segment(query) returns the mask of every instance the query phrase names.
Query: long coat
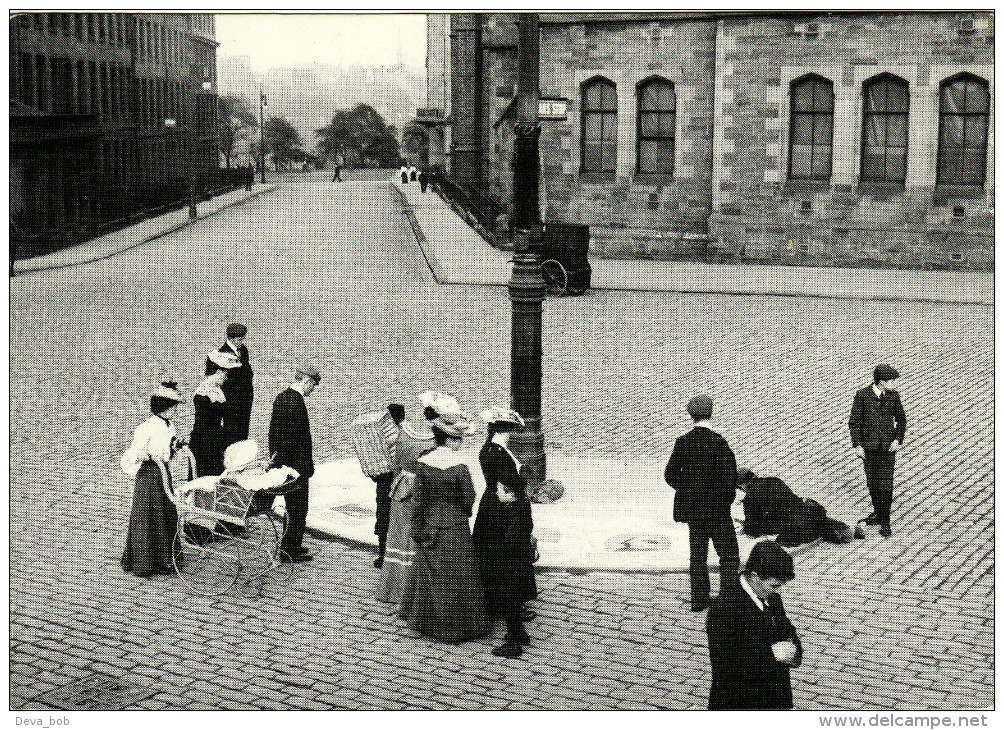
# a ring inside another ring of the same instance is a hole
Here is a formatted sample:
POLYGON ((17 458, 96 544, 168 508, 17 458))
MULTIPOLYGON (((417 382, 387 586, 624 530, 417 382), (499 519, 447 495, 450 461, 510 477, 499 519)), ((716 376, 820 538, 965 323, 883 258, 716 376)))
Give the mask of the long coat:
MULTIPOLYGON (((219 348, 220 352, 237 355, 241 362, 241 366, 228 371, 227 380, 220 386, 227 400, 223 424, 227 437, 227 445, 248 438, 250 418, 253 402, 253 372, 250 366, 248 348, 243 345, 235 352, 227 342, 219 348)), ((207 358, 206 365, 207 376, 213 371, 212 361, 207 358)))
POLYGON ((293 388, 287 388, 276 396, 273 406, 268 435, 268 439, 270 454, 276 454, 275 464, 279 466, 289 466, 296 470, 302 479, 307 479, 314 474, 314 463, 312 455, 312 440, 308 415, 303 395, 293 388))
POLYGON ((896 440, 902 443, 906 430, 906 416, 898 392, 887 388, 881 398, 877 396, 871 386, 866 386, 855 393, 849 420, 849 426, 853 447, 862 446, 867 450, 888 451, 892 441, 896 440))
POLYGON ((536 598, 537 592, 533 567, 533 549, 531 538, 533 525, 530 499, 526 496, 526 481, 519 473, 511 455, 499 444, 489 442, 482 447, 478 457, 487 486, 481 498, 473 531, 473 538, 485 586, 489 610, 494 613, 501 610, 507 601, 521 602, 536 598), (516 496, 516 502, 500 503, 495 488, 500 483, 516 496))
POLYGON ((724 437, 706 427, 696 427, 677 439, 671 456, 665 470, 665 481, 675 489, 673 516, 676 522, 704 521, 729 517, 731 505, 735 498, 737 485, 737 470, 735 457, 724 437))
POLYGON ((190 448, 195 458, 198 476, 219 475, 224 471, 223 455, 226 448, 230 443, 225 432, 223 421, 226 412, 227 402, 215 402, 205 395, 197 394, 193 396, 194 420, 190 441, 190 448))
POLYGON ((795 644, 797 651, 795 665, 801 665, 802 648, 794 628, 785 613, 780 596, 775 594, 762 612, 743 588, 722 593, 711 604, 706 625, 712 671, 712 681, 708 709, 791 709, 793 705, 789 667, 776 661, 770 646, 779 641, 788 640, 795 644))

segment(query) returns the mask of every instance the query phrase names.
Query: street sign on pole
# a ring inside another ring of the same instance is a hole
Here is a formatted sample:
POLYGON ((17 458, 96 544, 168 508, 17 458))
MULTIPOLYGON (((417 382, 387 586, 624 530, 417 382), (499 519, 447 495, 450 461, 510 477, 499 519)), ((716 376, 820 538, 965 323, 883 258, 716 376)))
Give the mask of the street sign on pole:
POLYGON ((567 99, 561 98, 541 98, 538 102, 538 118, 542 120, 567 120, 567 99))

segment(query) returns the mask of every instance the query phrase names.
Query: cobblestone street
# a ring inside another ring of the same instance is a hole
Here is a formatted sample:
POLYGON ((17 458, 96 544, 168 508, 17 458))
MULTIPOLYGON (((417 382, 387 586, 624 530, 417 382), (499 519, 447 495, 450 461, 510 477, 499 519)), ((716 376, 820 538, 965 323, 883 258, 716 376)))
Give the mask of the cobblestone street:
MULTIPOLYGON (((148 416, 148 391, 161 377, 174 376, 188 395, 198 385, 205 353, 220 345, 227 322, 245 321, 256 384, 251 436, 265 444, 270 403, 300 361, 313 361, 325 378, 308 402, 317 462, 352 456, 348 427, 354 416, 394 401, 410 404, 422 389, 450 390, 470 411, 508 401, 510 305, 505 287, 435 285, 389 183, 329 184, 327 176, 292 183, 162 238, 96 263, 11 278, 10 692, 12 709, 43 709, 37 696, 94 672, 139 678, 157 691, 132 707, 211 709, 451 708, 576 709, 704 708, 711 683, 703 615, 688 611, 688 575, 541 572, 530 646, 522 659, 498 659, 489 652, 503 634, 454 646, 416 637, 390 607, 374 600, 373 554, 343 542, 306 538, 317 559, 298 567, 286 592, 273 585, 208 601, 188 595, 175 577, 135 578, 119 568, 133 486, 117 465, 135 426, 148 416)), ((796 707, 807 709, 946 709, 990 706, 993 700, 993 307, 767 296, 595 291, 545 302, 543 415, 548 450, 574 455, 668 457, 674 438, 689 428, 684 403, 699 390, 714 396, 716 422, 743 466, 784 479, 798 494, 816 499, 849 524, 871 511, 861 465, 851 450, 847 421, 854 390, 868 384, 875 363, 894 363, 908 420, 907 442, 897 461, 892 537, 812 547, 795 556, 796 579, 785 588, 785 606, 806 647, 803 665, 792 673, 796 707)), ((192 428, 191 397, 179 412, 179 434, 192 428)))

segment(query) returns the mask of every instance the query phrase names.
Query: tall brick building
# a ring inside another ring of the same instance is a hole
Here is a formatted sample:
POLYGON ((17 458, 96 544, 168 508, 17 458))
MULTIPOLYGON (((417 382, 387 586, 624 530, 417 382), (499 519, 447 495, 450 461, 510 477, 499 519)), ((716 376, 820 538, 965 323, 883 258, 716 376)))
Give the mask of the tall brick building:
POLYGON ((212 14, 23 13, 10 17, 10 191, 12 236, 29 238, 89 227, 136 212, 154 202, 177 196, 186 186, 189 175, 204 176, 219 168, 217 144, 216 45, 212 14))
MULTIPOLYGON (((993 159, 994 79, 993 16, 989 13, 836 12, 832 13, 573 13, 540 15, 540 94, 554 113, 542 119, 541 156, 549 219, 590 224, 594 254, 663 258, 712 257, 805 264, 984 269, 993 267, 993 159)), ((454 14, 450 16, 451 174, 464 185, 480 188, 504 203, 511 200, 512 109, 517 73, 517 14, 454 14)), ((441 43, 430 22, 429 44, 441 43)))

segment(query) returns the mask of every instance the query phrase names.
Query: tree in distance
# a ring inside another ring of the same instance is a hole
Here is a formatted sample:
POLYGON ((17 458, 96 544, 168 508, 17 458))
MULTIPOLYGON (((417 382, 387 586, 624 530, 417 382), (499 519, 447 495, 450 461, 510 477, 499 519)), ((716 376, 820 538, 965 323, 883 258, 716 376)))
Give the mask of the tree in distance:
POLYGON ((292 164, 302 164, 306 153, 302 148, 304 143, 299 133, 284 117, 271 117, 264 122, 264 140, 266 152, 271 153, 274 164, 277 170, 288 170, 292 164))
POLYGON ((250 108, 249 102, 244 98, 228 95, 219 98, 218 117, 220 149, 226 160, 226 167, 230 169, 232 160, 237 153, 236 147, 239 142, 251 139, 251 131, 257 128, 257 120, 250 108))
POLYGON ((317 147, 321 154, 329 159, 335 160, 339 154, 343 155, 346 167, 397 167, 401 161, 396 127, 389 125, 371 105, 360 103, 351 110, 338 110, 329 125, 316 131, 319 138, 317 147))

